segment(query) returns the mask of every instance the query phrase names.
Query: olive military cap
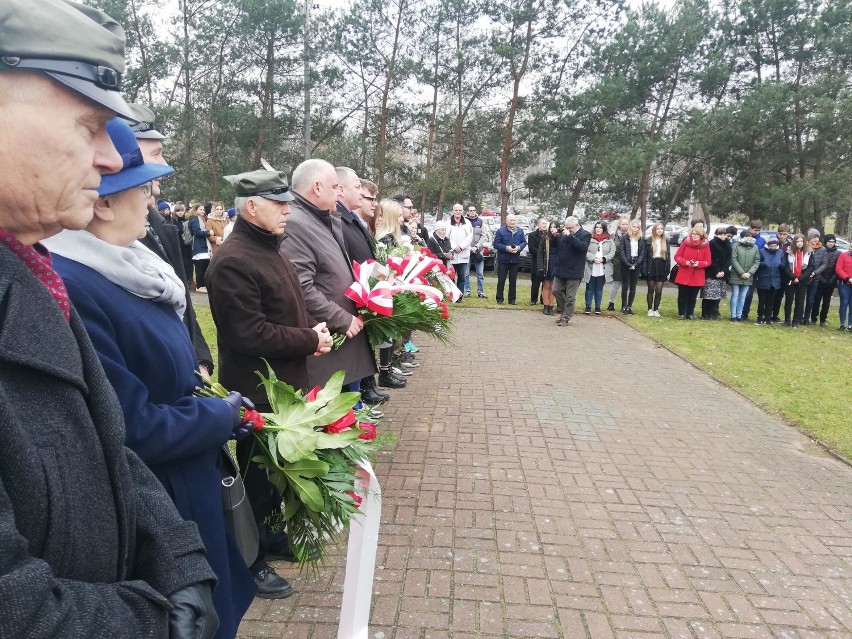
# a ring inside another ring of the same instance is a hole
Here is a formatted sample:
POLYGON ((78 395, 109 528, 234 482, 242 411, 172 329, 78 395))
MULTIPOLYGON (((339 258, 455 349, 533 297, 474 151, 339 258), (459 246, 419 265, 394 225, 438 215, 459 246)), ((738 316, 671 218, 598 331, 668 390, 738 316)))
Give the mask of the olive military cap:
POLYGON ((63 85, 126 118, 136 121, 132 111, 121 95, 121 76, 124 71, 125 33, 117 22, 101 11, 74 2, 63 0, 1 0, 0 5, 0 72, 19 70, 42 72, 63 85))
POLYGON ((143 104, 135 103, 130 103, 130 106, 135 116, 137 123, 131 127, 137 139, 143 139, 164 140, 168 138, 158 131, 155 126, 155 115, 152 110, 143 104))
POLYGON ((290 190, 284 173, 278 171, 256 170, 235 175, 224 176, 224 179, 234 186, 236 195, 240 197, 257 196, 280 202, 289 202, 296 199, 290 190))

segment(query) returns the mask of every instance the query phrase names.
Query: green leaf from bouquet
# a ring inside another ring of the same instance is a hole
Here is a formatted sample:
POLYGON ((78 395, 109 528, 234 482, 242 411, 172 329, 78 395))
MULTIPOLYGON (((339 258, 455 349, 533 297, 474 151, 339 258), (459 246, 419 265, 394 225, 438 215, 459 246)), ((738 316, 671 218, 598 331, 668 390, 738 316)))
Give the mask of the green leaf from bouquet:
POLYGON ((290 484, 298 494, 301 502, 309 509, 318 513, 324 510, 324 498, 319 486, 314 482, 312 478, 321 478, 329 473, 329 465, 323 461, 315 460, 303 460, 297 463, 285 464, 281 469, 290 484))
POLYGON ((281 429, 278 433, 277 440, 277 452, 288 462, 294 463, 303 460, 316 460, 317 458, 314 452, 317 447, 319 433, 310 428, 294 426, 281 429))
POLYGON ((337 434, 323 433, 317 433, 318 437, 315 449, 337 449, 349 446, 358 441, 358 438, 363 431, 354 428, 337 434))

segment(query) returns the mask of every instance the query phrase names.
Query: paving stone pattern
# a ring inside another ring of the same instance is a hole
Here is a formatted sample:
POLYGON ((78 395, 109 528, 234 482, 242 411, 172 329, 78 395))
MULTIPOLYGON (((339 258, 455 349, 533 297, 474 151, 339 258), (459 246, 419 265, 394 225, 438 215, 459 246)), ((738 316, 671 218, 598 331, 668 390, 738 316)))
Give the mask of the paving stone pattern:
MULTIPOLYGON (((404 391, 396 391, 380 426, 399 435, 397 447, 382 456, 377 467, 385 498, 369 637, 376 639, 512 638, 649 639, 803 639, 852 637, 852 468, 826 455, 808 439, 615 319, 578 316, 562 329, 551 318, 527 310, 469 310, 456 314, 456 349, 422 340, 421 366, 404 391)), ((331 559, 318 582, 305 582, 288 563, 277 566, 293 582, 299 593, 282 602, 256 601, 242 625, 242 637, 334 638, 343 580, 342 550, 331 559)))

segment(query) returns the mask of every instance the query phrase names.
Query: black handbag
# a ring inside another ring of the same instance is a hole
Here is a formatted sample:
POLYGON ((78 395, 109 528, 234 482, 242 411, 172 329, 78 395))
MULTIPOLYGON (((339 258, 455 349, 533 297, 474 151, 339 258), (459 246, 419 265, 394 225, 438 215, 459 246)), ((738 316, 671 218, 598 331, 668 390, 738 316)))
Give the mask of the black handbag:
POLYGON ((674 264, 671 269, 669 274, 669 278, 668 278, 670 283, 675 283, 675 280, 677 276, 679 268, 679 264, 674 264))
POLYGON ((238 548, 247 566, 251 566, 256 561, 259 549, 259 534, 252 508, 236 463, 227 444, 223 448, 222 460, 220 467, 222 475, 222 502, 225 520, 236 542, 238 548))

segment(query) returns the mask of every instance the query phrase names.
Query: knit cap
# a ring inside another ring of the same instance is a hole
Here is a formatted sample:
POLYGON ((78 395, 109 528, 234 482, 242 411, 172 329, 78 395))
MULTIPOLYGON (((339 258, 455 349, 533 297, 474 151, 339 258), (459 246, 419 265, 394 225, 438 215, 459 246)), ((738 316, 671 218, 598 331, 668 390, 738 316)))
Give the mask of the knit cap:
POLYGON ((820 237, 820 232, 816 229, 810 229, 807 234, 807 239, 818 238, 820 237))

